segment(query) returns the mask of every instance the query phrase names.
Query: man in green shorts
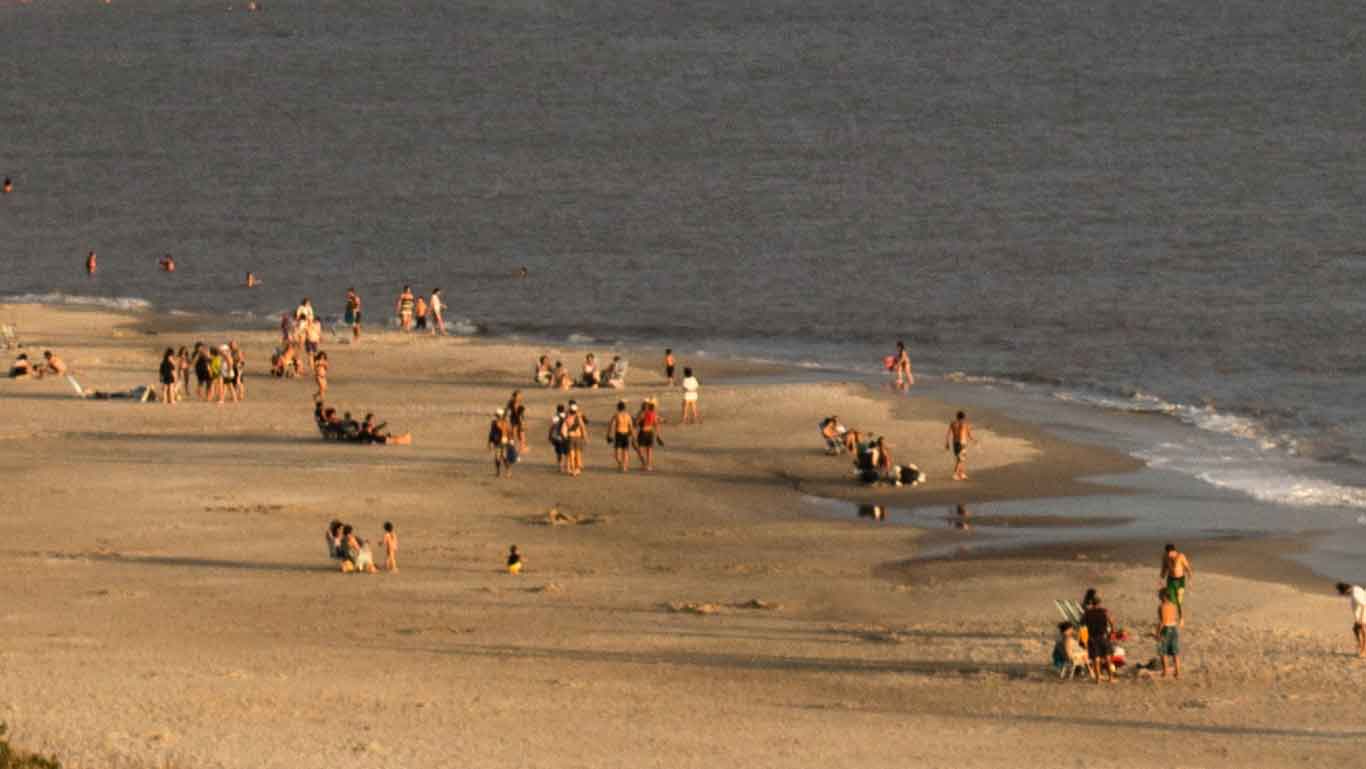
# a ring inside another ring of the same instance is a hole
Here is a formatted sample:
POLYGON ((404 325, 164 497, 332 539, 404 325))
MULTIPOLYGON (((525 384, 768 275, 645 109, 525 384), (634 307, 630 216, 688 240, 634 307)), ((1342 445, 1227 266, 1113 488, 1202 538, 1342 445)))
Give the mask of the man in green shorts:
POLYGON ((1183 553, 1179 552, 1174 544, 1166 544, 1162 563, 1160 578, 1165 580, 1164 587, 1176 609, 1179 619, 1179 624, 1184 627, 1184 612, 1183 607, 1184 593, 1193 574, 1193 570, 1189 561, 1183 553))

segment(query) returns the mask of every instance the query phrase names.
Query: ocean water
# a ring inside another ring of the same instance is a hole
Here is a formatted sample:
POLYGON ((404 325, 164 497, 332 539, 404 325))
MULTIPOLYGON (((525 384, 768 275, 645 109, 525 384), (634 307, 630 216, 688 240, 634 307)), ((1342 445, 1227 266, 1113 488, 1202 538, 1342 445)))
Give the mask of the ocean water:
POLYGON ((688 355, 736 354, 868 373, 901 337, 921 374, 977 383, 1023 413, 1054 408, 1152 417, 1123 440, 1134 455, 1260 502, 1320 511, 1345 525, 1366 511, 1366 217, 1366 111, 1361 102, 1366 7, 1356 2, 1243 0, 1203 3, 771 1, 274 2, 248 14, 240 1, 48 1, 1 4, 0 173, 14 177, 16 192, 0 200, 0 296, 209 313, 261 325, 308 294, 325 313, 339 313, 348 285, 362 292, 371 323, 381 323, 402 284, 440 288, 468 332, 590 342, 671 345, 688 355), (86 250, 99 251, 100 272, 88 279, 81 268, 86 250), (174 276, 154 269, 163 252, 178 257, 174 276), (239 287, 247 269, 266 281, 251 292, 239 287))

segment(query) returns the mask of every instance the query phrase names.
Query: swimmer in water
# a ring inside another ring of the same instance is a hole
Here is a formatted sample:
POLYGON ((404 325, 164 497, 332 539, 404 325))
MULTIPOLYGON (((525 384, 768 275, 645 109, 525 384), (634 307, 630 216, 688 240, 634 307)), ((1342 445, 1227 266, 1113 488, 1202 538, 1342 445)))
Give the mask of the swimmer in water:
POLYGON ((0 190, 3 194, 10 194, 13 190, 13 182, 9 177, 5 177, 3 181, 3 185, 0 190))
POLYGON ((262 282, 254 275, 254 273, 250 271, 246 273, 245 283, 245 287, 250 288, 254 288, 262 282))
POLYGON ((92 276, 96 273, 97 267, 97 259, 95 251, 91 250, 88 254, 86 261, 86 269, 88 276, 92 276))
POLYGON ((525 278, 529 277, 529 271, 527 267, 524 266, 519 269, 517 276, 519 278, 525 278))
POLYGON ((174 272, 176 268, 174 259, 171 254, 167 253, 161 258, 158 263, 161 270, 165 272, 174 272))

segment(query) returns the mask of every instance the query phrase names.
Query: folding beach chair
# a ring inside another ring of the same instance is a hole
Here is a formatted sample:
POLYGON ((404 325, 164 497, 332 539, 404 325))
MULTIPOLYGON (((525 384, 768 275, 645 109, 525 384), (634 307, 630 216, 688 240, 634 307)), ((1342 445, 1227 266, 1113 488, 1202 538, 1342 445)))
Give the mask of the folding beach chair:
POLYGON ((14 325, 10 324, 0 324, 0 344, 3 344, 5 349, 17 349, 18 345, 18 338, 17 331, 14 325))

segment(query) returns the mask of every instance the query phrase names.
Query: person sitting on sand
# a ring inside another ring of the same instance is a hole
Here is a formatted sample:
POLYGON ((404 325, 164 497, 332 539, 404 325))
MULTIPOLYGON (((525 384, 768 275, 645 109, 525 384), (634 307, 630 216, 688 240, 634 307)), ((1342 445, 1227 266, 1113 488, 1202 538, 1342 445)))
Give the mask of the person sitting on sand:
POLYGON ((863 433, 857 430, 848 430, 843 436, 842 440, 845 451, 850 455, 856 455, 863 440, 863 433))
POLYGON ((838 455, 843 448, 843 439, 848 430, 839 423, 837 416, 832 415, 821 422, 820 427, 821 434, 826 444, 826 454, 838 455))
POLYGON ((870 440, 859 445, 857 457, 855 461, 855 465, 859 479, 863 483, 867 485, 876 484, 879 478, 878 465, 879 456, 877 439, 870 436, 870 440))
POLYGON ((889 446, 886 442, 884 437, 879 437, 876 443, 877 455, 876 466, 879 476, 893 482, 893 469, 894 465, 889 446))
POLYGON ((553 380, 553 371, 546 355, 541 355, 538 360, 534 369, 533 379, 535 383, 543 387, 550 387, 553 380))
POLYGON ((619 356, 614 356, 612 361, 603 373, 602 379, 609 388, 621 389, 625 387, 625 381, 627 370, 627 363, 619 356))
POLYGON ((562 361, 556 361, 552 374, 552 389, 567 390, 571 389, 573 385, 573 381, 569 371, 562 361))
POLYGON ((387 423, 376 424, 374 414, 369 412, 360 426, 359 435, 362 442, 371 443, 377 443, 383 445, 410 445, 412 441, 411 434, 407 433, 399 435, 394 435, 384 431, 387 423))
POLYGON ((1337 583, 1336 588, 1339 594, 1348 597, 1354 621, 1353 632, 1357 645, 1357 657, 1366 659, 1366 591, 1363 587, 1346 583, 1337 583))
POLYGON ((1054 647, 1052 658, 1054 668, 1061 673, 1068 667, 1088 669, 1088 663, 1086 651, 1077 638, 1075 626, 1070 622, 1063 622, 1058 625, 1059 638, 1054 647))
POLYGON ((342 571, 347 572, 353 571, 374 574, 377 570, 373 561, 373 555, 368 543, 354 534, 353 526, 344 526, 344 544, 347 560, 342 562, 342 571))
POLYGON ((579 382, 579 386, 587 388, 597 388, 601 380, 593 352, 586 355, 579 382))
POLYGON ((35 370, 26 353, 20 353, 15 360, 9 373, 10 378, 23 378, 35 376, 35 370))
POLYGON ((48 375, 65 375, 68 370, 67 366, 62 359, 49 350, 43 352, 44 362, 36 371, 37 375, 40 377, 48 375))
POLYGON ((397 573, 398 569, 396 561, 396 556, 398 548, 398 539, 392 522, 386 522, 382 525, 385 532, 382 541, 386 558, 384 568, 386 572, 393 573, 397 573))
POLYGON ((325 533, 325 538, 327 545, 329 558, 340 560, 346 557, 344 548, 343 533, 343 528, 344 524, 340 521, 334 519, 329 525, 325 533))
POLYGON ((523 561, 516 545, 511 545, 509 553, 506 560, 506 567, 509 574, 514 575, 519 574, 523 566, 523 561))

